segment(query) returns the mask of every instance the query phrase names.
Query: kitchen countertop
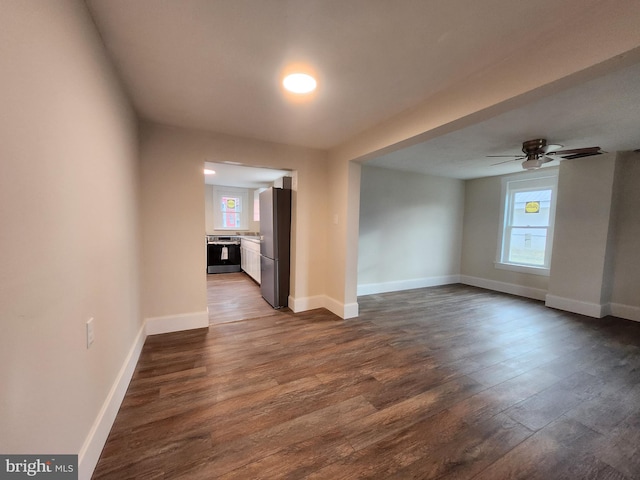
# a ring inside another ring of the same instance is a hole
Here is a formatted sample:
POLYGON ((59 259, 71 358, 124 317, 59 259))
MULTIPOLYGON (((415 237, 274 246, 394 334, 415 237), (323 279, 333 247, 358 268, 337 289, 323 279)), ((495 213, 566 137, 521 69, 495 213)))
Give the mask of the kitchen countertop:
POLYGON ((206 244, 216 243, 235 242, 240 242, 242 239, 260 243, 260 236, 250 235, 206 235, 206 244))

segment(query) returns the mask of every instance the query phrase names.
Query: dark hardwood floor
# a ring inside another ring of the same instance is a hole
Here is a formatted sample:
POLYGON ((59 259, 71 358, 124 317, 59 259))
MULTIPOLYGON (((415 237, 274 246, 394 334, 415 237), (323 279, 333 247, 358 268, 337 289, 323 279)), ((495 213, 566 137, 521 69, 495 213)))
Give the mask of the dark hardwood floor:
POLYGON ((289 478, 340 479, 363 478, 392 479, 640 479, 640 324, 611 318, 597 320, 545 308, 541 303, 461 285, 448 286, 360 297, 360 317, 343 321, 323 309, 297 314, 287 310, 229 323, 212 324, 210 329, 148 337, 126 397, 94 474, 94 479, 222 479, 289 478))

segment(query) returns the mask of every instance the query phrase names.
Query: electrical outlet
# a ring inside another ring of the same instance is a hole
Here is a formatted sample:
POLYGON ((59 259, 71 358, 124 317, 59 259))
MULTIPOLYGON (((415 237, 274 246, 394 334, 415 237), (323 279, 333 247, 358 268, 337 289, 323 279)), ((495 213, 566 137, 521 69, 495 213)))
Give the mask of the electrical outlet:
POLYGON ((86 331, 87 349, 89 348, 94 341, 95 337, 94 336, 94 319, 92 316, 86 323, 86 331))

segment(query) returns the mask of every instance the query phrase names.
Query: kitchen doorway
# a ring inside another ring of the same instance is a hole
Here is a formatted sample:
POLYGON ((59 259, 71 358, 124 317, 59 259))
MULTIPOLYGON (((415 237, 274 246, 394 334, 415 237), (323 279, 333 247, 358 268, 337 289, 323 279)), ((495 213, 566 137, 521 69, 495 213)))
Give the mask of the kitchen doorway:
MULTIPOLYGON (((243 238, 256 238, 260 235, 259 211, 257 211, 259 192, 271 186, 277 186, 282 177, 293 175, 292 171, 267 168, 251 167, 237 164, 204 162, 205 174, 205 249, 209 251, 207 239, 222 238, 239 242, 243 238), (233 196, 233 211, 225 211, 225 222, 220 222, 221 218, 216 218, 217 211, 213 211, 220 205, 220 198, 224 198, 227 202, 233 196), (229 219, 240 222, 232 225, 227 224, 229 219), (220 197, 221 190, 227 196, 220 197)), ((259 283, 242 270, 228 273, 207 273, 207 300, 210 324, 230 323, 257 317, 262 317, 278 313, 262 297, 259 283)), ((205 269, 209 271, 208 260, 205 269)))

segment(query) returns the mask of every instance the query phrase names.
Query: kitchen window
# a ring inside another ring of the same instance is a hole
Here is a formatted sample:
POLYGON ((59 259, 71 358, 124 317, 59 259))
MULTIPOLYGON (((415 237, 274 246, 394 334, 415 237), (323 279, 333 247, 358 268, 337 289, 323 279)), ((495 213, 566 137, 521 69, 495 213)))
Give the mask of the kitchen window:
POLYGON ((229 187, 219 188, 214 187, 214 228, 217 230, 248 230, 248 193, 246 189, 242 189, 229 187))
POLYGON ((538 172, 524 176, 521 175, 503 178, 502 187, 502 199, 501 228, 497 255, 496 268, 511 270, 542 275, 549 275, 552 247, 557 185, 557 171, 549 172, 538 172))

